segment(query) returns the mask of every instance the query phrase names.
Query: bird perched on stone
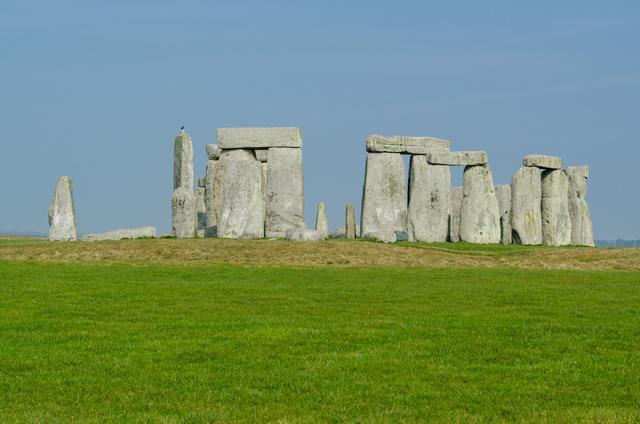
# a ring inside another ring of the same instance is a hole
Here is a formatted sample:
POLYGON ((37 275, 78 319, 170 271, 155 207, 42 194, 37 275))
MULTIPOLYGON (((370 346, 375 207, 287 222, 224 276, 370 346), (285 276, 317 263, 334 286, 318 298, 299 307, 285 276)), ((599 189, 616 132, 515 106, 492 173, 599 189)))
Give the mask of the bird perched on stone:
POLYGON ((179 129, 179 133, 184 133, 184 126, 181 126, 180 131, 179 129))

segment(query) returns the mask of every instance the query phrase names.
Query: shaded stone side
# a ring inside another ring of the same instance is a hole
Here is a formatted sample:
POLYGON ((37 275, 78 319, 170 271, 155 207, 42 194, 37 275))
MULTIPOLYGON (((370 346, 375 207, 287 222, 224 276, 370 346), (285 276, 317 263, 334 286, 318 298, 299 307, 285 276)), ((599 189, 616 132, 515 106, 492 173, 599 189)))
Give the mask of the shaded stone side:
POLYGON ((172 233, 177 238, 191 238, 195 237, 196 227, 195 197, 192 189, 183 187, 179 187, 173 192, 172 199, 172 233))
POLYGON ((265 232, 267 237, 284 237, 289 228, 304 228, 304 201, 303 186, 302 153, 301 149, 293 148, 270 148, 268 152, 267 171, 265 232))
POLYGON ((533 245, 540 245, 542 241, 541 193, 541 174, 539 169, 534 167, 521 167, 514 175, 512 179, 512 241, 514 244, 533 245))
POLYGON ((73 193, 73 185, 72 178, 68 176, 63 176, 58 178, 52 197, 51 203, 48 212, 49 233, 48 237, 50 241, 72 241, 77 240, 77 229, 76 214, 73 193))
POLYGON ((511 211, 512 197, 511 185, 506 185, 499 185, 495 186, 496 198, 497 196, 499 207, 499 211, 501 234, 501 244, 512 244, 511 211))
POLYGON ((183 187, 193 191, 194 185, 193 154, 192 140, 186 132, 182 131, 176 137, 174 141, 174 162, 173 166, 174 172, 174 183, 173 188, 174 190, 180 187, 183 187))
POLYGON ((571 222, 571 244, 592 247, 595 245, 590 211, 586 201, 587 185, 589 174, 589 168, 585 166, 566 168, 569 180, 568 199, 571 222))
POLYGON ((460 237, 462 241, 480 244, 500 243, 499 207, 497 198, 495 193, 491 169, 486 166, 467 166, 464 171, 463 182, 463 196, 461 208, 460 237))
POLYGON ((453 187, 451 191, 451 213, 449 221, 449 231, 448 242, 460 242, 460 229, 461 213, 461 209, 463 194, 463 187, 459 186, 460 187, 453 187))
POLYGON ((568 197, 568 189, 569 183, 567 173, 563 170, 547 170, 542 173, 542 199, 541 203, 542 223, 542 244, 550 246, 562 246, 571 244, 571 220, 569 212, 568 197))
POLYGON ((346 204, 345 217, 345 229, 344 227, 345 234, 346 239, 355 239, 358 235, 357 229, 355 209, 352 204, 346 204))
POLYGON ((205 203, 205 183, 204 178, 199 178, 198 183, 198 187, 195 193, 195 197, 196 227, 196 236, 202 238, 205 236, 205 232, 207 228, 207 211, 205 203))

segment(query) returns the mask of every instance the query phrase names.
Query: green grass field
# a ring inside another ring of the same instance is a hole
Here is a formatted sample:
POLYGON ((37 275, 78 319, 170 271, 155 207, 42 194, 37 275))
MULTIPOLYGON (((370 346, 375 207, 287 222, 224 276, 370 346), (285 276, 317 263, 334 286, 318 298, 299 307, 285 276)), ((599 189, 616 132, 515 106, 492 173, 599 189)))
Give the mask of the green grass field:
MULTIPOLYGON (((59 250, 62 244, 13 240, 0 242, 0 422, 537 422, 640 422, 640 271, 539 270, 497 267, 276 266, 164 261, 56 261, 15 259, 17 245, 26 252, 43 244, 59 250)), ((514 247, 489 247, 490 255, 514 255, 514 247)), ((155 241, 130 241, 112 246, 142 246, 155 241)), ((522 255, 535 254, 541 249, 522 248, 522 255)), ((181 241, 166 240, 167 246, 181 246, 181 241)), ((224 242, 214 242, 213 249, 224 249, 224 242)))

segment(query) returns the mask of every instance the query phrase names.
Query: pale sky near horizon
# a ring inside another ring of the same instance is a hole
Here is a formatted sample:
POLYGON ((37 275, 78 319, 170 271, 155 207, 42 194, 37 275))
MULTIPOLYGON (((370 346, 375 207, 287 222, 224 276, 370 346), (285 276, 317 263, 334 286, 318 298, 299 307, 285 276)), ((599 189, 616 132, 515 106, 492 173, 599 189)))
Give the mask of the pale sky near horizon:
MULTIPOLYGON (((562 156, 566 165, 590 165, 589 198, 596 239, 640 238, 640 188, 636 161, 640 158, 640 1, 441 2, 425 1, 322 1, 53 1, 3 0, 0 4, 0 146, 2 193, 0 231, 47 231, 47 210, 58 175, 73 176, 80 233, 103 231, 119 227, 156 226, 160 233, 169 232, 173 139, 179 127, 184 124, 194 141, 196 176, 205 175, 205 144, 215 142, 215 128, 239 126, 302 126, 306 223, 314 224, 316 201, 326 201, 331 229, 344 225, 344 205, 350 202, 360 209, 365 157, 365 140, 368 134, 430 135, 451 140, 453 150, 487 150, 496 185, 508 183, 528 152, 562 156)), ((454 183, 459 183, 462 170, 454 170, 454 183)))

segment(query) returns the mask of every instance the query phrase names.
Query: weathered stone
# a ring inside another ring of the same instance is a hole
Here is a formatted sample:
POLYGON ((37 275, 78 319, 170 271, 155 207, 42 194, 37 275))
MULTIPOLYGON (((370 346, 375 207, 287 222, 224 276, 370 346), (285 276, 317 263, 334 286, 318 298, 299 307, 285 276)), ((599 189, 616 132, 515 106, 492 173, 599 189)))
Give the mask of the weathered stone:
POLYGON ((394 242, 397 238, 406 238, 407 220, 407 191, 404 168, 404 163, 400 154, 396 153, 368 153, 367 156, 361 213, 361 229, 363 238, 373 238, 388 242, 394 242))
POLYGON ((463 189, 460 185, 459 187, 453 187, 451 191, 451 212, 449 224, 449 234, 448 241, 453 242, 460 242, 460 229, 461 213, 461 209, 463 194, 463 189))
POLYGON ((256 149, 255 151, 256 159, 261 162, 267 162, 268 158, 268 149, 256 149))
POLYGON ((218 237, 225 238, 242 238, 255 239, 264 237, 264 206, 262 192, 262 175, 260 163, 252 158, 251 160, 241 159, 230 159, 224 160, 224 180, 221 210, 217 230, 218 237))
POLYGON ((219 159, 222 151, 218 144, 207 144, 206 147, 207 156, 209 160, 215 160, 219 159))
POLYGON ((448 236, 449 228, 449 217, 451 213, 451 179, 449 166, 433 165, 427 162, 426 155, 412 155, 410 165, 409 188, 409 199, 407 225, 407 232, 410 241, 437 242, 445 242, 448 236))
POLYGON ((356 225, 356 218, 355 209, 352 204, 346 204, 345 222, 346 226, 345 227, 345 237, 348 239, 355 239, 359 234, 359 225, 356 225))
POLYGON ((394 153, 417 154, 426 154, 438 151, 448 151, 450 143, 448 141, 432 137, 395 136, 389 136, 371 135, 367 138, 366 147, 368 153, 394 153))
POLYGON ((196 226, 195 195, 192 188, 179 187, 173 192, 172 199, 172 232, 176 238, 192 238, 195 236, 196 226))
POLYGON ((442 151, 444 152, 434 152, 427 155, 428 161, 431 164, 439 165, 460 166, 485 165, 488 161, 486 152, 482 151, 473 151, 451 152, 442 151))
POLYGON ((214 216, 215 224, 209 224, 209 228, 215 225, 217 226, 220 220, 220 216, 223 198, 225 167, 226 162, 233 160, 242 160, 255 161, 253 150, 239 149, 234 150, 226 150, 222 151, 220 158, 214 168, 213 174, 212 197, 212 205, 214 216))
POLYGON ((174 190, 180 187, 183 187, 193 191, 194 183, 193 156, 193 150, 192 141, 189 135, 182 130, 176 137, 174 141, 174 190))
POLYGON ((266 128, 221 128, 217 129, 217 138, 219 146, 223 149, 264 149, 274 147, 279 147, 298 148, 302 147, 302 136, 301 129, 296 127, 270 127, 266 128))
POLYGON ((323 235, 317 231, 305 228, 289 228, 285 233, 285 240, 304 241, 319 241, 324 239, 323 235))
POLYGON ((589 166, 580 166, 578 167, 567 167, 567 172, 569 180, 568 198, 569 206, 568 204, 571 221, 571 244, 585 246, 594 246, 594 240, 591 216, 589 208, 586 201, 587 185, 589 174, 589 166))
POLYGON ((552 246, 562 246, 571 244, 571 219, 569 214, 568 197, 568 176, 564 170, 547 170, 542 173, 541 187, 542 244, 552 246))
POLYGON ((346 238, 346 231, 345 227, 340 227, 336 229, 335 229, 333 233, 332 234, 332 238, 338 239, 342 239, 346 238))
POLYGON ((500 225, 501 231, 501 244, 512 244, 512 238, 511 215, 512 196, 511 185, 507 184, 505 185, 499 185, 495 186, 496 198, 497 196, 499 207, 500 225))
POLYGON ((384 243, 393 243, 397 241, 408 241, 408 235, 406 231, 378 231, 376 232, 369 232, 365 233, 363 232, 361 237, 364 239, 368 239, 380 241, 384 243))
MULTIPOLYGON (((219 161, 217 160, 208 160, 206 165, 205 184, 205 205, 207 221, 206 228, 217 227, 217 215, 214 209, 214 195, 215 197, 214 184, 216 171, 219 161)), ((209 234, 211 231, 207 231, 209 234)))
POLYGON ((524 167, 535 167, 545 169, 561 169, 563 165, 561 158, 555 156, 532 154, 524 157, 523 162, 524 167))
POLYGON ((127 239, 152 238, 156 238, 156 227, 150 227, 116 229, 107 232, 99 233, 86 234, 80 237, 80 240, 85 241, 104 241, 111 240, 111 241, 127 239))
POLYGON ((464 171, 463 182, 463 196, 461 208, 460 237, 462 241, 479 244, 500 243, 500 226, 498 201, 495 193, 491 169, 487 164, 483 166, 467 166, 464 171))
POLYGON ((284 237, 287 230, 291 228, 302 228, 304 224, 304 201, 302 159, 302 150, 295 148, 270 148, 268 152, 267 171, 265 232, 267 237, 284 237))
POLYGON ((204 179, 200 178, 198 188, 195 194, 195 201, 196 223, 196 237, 203 238, 205 234, 207 227, 207 212, 205 202, 205 194, 204 179))
POLYGON ((77 240, 77 228, 75 207, 73 195, 73 187, 72 178, 68 176, 61 176, 57 181, 48 212, 49 232, 49 240, 54 241, 72 241, 77 240))
POLYGON ((326 239, 328 236, 328 222, 326 208, 324 202, 319 202, 317 206, 316 225, 316 231, 322 239, 326 239))
POLYGON ((514 175, 512 179, 512 208, 511 212, 512 222, 512 242, 515 244, 532 245, 540 245, 542 241, 541 195, 541 174, 539 169, 534 167, 521 167, 514 175))

